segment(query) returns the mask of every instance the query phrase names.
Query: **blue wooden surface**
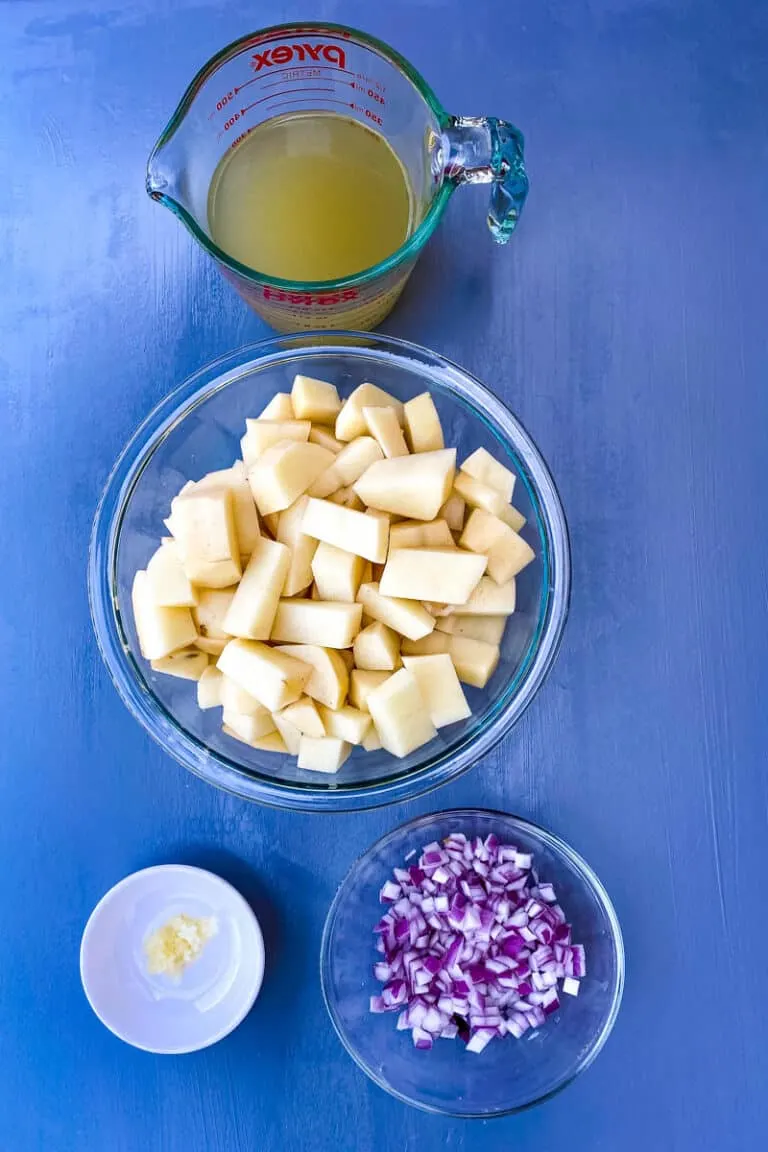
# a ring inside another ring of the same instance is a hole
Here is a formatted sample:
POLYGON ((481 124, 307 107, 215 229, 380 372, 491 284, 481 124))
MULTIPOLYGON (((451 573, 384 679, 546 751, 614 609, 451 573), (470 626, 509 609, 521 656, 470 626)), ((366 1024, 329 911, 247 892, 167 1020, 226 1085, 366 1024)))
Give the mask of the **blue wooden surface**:
POLYGON ((764 978, 768 934, 762 896, 768 859, 765 466, 768 449, 766 386, 768 9, 757 0, 554 0, 550 3, 389 0, 383 4, 160 0, 0 2, 0 429, 5 450, 1 503, 0 686, 5 731, 0 776, 0 1148, 9 1152, 266 1152, 376 1150, 495 1152, 529 1145, 545 1152, 746 1152, 764 1146, 767 1113, 764 978), (170 217, 143 195, 144 158, 189 77, 220 45, 263 24, 313 15, 362 25, 393 43, 424 72, 451 111, 509 116, 526 131, 533 192, 520 234, 505 252, 483 235, 484 193, 458 195, 387 329, 440 350, 483 378, 520 414, 554 469, 573 529, 575 595, 561 658, 536 703, 495 755, 455 785, 407 807, 331 818, 266 811, 214 792, 161 754, 123 709, 99 660, 87 613, 85 570, 89 525, 111 462, 139 420, 171 386, 209 359, 265 333, 170 217), (462 803, 498 805, 542 820, 584 852, 607 884, 624 925, 629 962, 625 1001, 615 1032, 595 1066, 554 1102, 523 1116, 490 1123, 454 1123, 407 1109, 368 1083, 340 1048, 321 1003, 316 964, 323 917, 338 881, 360 850, 407 815, 462 803), (179 860, 215 867, 254 899, 266 927, 269 961, 262 997, 243 1027, 213 1050, 180 1059, 148 1057, 117 1042, 91 1015, 78 984, 78 939, 93 903, 121 876, 148 863, 179 860))

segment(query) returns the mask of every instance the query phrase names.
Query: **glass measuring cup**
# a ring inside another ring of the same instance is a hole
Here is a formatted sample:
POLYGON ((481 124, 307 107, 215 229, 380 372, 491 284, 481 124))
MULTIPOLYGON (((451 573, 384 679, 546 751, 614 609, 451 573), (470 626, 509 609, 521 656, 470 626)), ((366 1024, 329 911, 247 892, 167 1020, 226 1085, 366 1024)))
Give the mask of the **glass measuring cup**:
POLYGON ((335 24, 282 24, 239 39, 214 56, 195 76, 148 159, 147 193, 174 213, 211 256, 245 301, 279 332, 334 327, 368 330, 379 324, 394 306, 420 253, 438 223, 454 189, 463 183, 491 185, 488 225, 495 241, 505 243, 515 228, 528 191, 521 134, 511 123, 493 118, 449 116, 421 76, 394 49, 363 33, 335 24), (262 274, 222 250, 212 239, 208 218, 208 191, 220 159, 261 123, 289 112, 331 112, 347 116, 383 135, 398 157, 408 177, 412 199, 412 220, 408 238, 395 252, 372 267, 330 282, 296 282, 262 274))

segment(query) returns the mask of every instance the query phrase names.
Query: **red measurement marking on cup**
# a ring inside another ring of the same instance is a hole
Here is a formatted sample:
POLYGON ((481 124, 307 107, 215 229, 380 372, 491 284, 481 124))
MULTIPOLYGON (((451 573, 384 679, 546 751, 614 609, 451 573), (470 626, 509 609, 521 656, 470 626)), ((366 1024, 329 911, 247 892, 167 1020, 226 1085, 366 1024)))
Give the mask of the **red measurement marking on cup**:
MULTIPOLYGON (((266 99, 273 100, 277 100, 280 102, 271 106, 270 112, 274 112, 276 109, 298 104, 306 104, 306 101, 300 99, 296 100, 286 100, 281 98, 280 94, 276 93, 266 99)), ((323 97, 323 103, 334 103, 349 108, 356 107, 348 101, 339 100, 332 97, 323 97)), ((318 97, 313 97, 313 99, 321 99, 318 97)))
MULTIPOLYGON (((237 110, 231 111, 221 130, 217 135, 218 140, 223 134, 229 131, 254 107, 258 105, 280 97, 282 93, 272 93, 250 103, 237 110)), ((336 91, 336 87, 324 87, 294 88, 286 87, 285 91, 298 94, 311 93, 332 93, 336 91)), ((318 99, 319 97, 312 95, 308 99, 318 99)), ((322 97, 333 102, 339 102, 327 97, 322 97)), ((302 103, 300 99, 291 103, 302 103)), ((348 106, 347 102, 341 102, 348 106)))
MULTIPOLYGON (((266 78, 270 80, 281 74, 288 73, 294 73, 298 71, 295 67, 291 68, 272 68, 266 73, 257 75, 240 85, 235 87, 234 92, 238 92, 252 84, 259 82, 266 78)), ((329 72, 336 74, 341 73, 352 76, 354 74, 349 70, 329 65, 318 64, 307 70, 313 74, 320 71, 329 72)))
POLYGON ((380 81, 375 78, 359 72, 355 73, 355 79, 362 82, 367 86, 370 86, 382 93, 386 92, 386 86, 380 81))
POLYGON ((240 85, 234 86, 232 90, 222 96, 208 115, 208 119, 212 119, 217 113, 226 109, 228 104, 244 89, 253 84, 259 82, 264 88, 273 87, 291 80, 316 79, 330 82, 331 76, 323 76, 322 72, 329 72, 335 75, 340 72, 353 75, 350 71, 327 65, 320 65, 311 68, 301 69, 291 68, 273 69, 265 76, 271 83, 262 83, 264 76, 259 75, 240 85), (280 74, 287 74, 282 81, 272 79, 280 74))
POLYGON ((364 115, 366 119, 379 126, 383 126, 382 116, 367 107, 355 103, 351 103, 350 106, 353 110, 364 115))
POLYGON ((310 69, 298 70, 293 69, 284 71, 287 73, 283 79, 275 80, 263 84, 264 89, 279 87, 283 86, 292 82, 298 82, 310 80, 324 80, 329 83, 333 77, 323 77, 319 69, 310 69))
POLYGON ((352 89, 361 93, 381 106, 385 106, 386 102, 385 98, 380 92, 357 81, 353 81, 349 83, 352 89))
MULTIPOLYGON (((336 86, 321 87, 323 86, 305 87, 290 87, 283 82, 278 82, 283 92, 300 93, 318 92, 333 93, 337 91, 336 86)), ((269 100, 283 93, 273 93, 263 99, 269 100)))
POLYGON ((255 126, 252 127, 241 133, 236 137, 228 147, 228 150, 232 150, 236 147, 249 135, 253 132, 255 126))

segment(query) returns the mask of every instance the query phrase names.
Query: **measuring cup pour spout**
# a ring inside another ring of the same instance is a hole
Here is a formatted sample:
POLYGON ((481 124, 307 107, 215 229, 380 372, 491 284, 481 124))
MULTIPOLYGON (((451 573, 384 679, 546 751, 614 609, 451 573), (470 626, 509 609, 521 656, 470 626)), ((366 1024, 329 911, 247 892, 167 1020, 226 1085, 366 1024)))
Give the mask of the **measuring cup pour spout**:
POLYGON ((488 226, 494 239, 499 243, 506 243, 516 226, 527 196, 529 185, 523 158, 524 144, 522 133, 509 122, 492 117, 453 117, 443 135, 445 174, 455 184, 492 184, 488 218, 488 226))
POLYGON ((173 140, 158 143, 153 150, 148 160, 146 176, 146 191, 156 201, 167 204, 167 197, 183 201, 183 197, 180 193, 179 182, 180 175, 183 170, 183 164, 179 164, 179 158, 173 155, 173 140))

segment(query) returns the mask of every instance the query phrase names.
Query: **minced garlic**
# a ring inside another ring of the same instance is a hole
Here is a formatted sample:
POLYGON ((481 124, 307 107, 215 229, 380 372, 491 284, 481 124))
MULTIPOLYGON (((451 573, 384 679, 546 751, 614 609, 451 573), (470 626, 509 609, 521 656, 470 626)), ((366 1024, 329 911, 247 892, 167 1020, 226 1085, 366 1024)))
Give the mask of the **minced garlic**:
POLYGON ((194 918, 182 913, 173 917, 146 940, 144 947, 149 974, 166 974, 178 980, 185 968, 199 957, 207 942, 216 934, 218 927, 215 917, 194 918))

